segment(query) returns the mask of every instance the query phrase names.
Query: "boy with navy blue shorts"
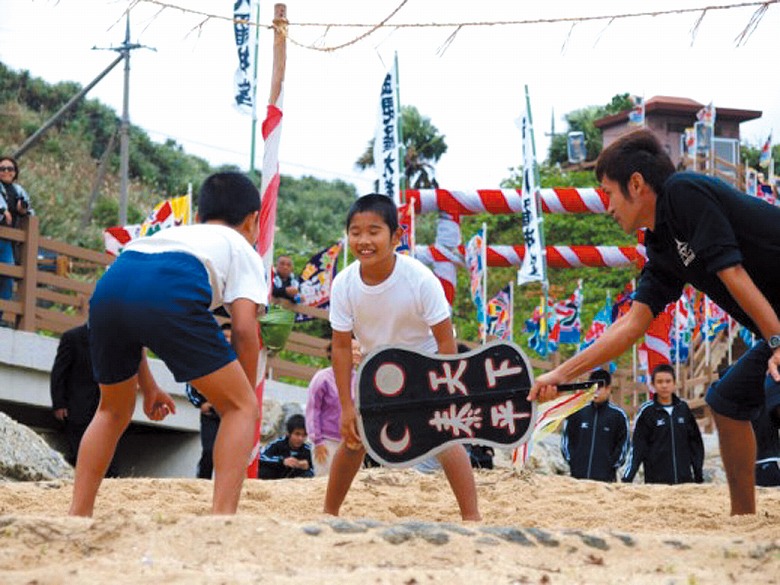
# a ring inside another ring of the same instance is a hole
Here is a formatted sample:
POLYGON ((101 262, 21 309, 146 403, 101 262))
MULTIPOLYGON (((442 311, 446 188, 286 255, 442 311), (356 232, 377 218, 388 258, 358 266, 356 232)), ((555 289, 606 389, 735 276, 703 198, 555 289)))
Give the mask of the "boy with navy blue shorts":
POLYGON ((607 330, 592 346, 536 380, 528 399, 549 399, 557 394, 557 386, 623 354, 648 328, 654 317, 679 298, 686 282, 705 293, 737 321, 761 338, 705 395, 718 429, 720 450, 729 486, 732 515, 756 513, 755 480, 756 441, 750 421, 757 418, 767 395, 780 389, 780 228, 780 208, 740 192, 719 179, 690 172, 677 172, 663 146, 651 131, 645 128, 622 136, 600 154, 595 172, 609 200, 608 211, 627 234, 646 227, 645 241, 648 260, 641 275, 630 311, 607 330))
POLYGON ((144 412, 152 420, 161 420, 176 409, 171 397, 159 388, 151 374, 145 353, 147 347, 165 362, 178 382, 192 382, 222 416, 214 450, 215 473, 212 512, 216 514, 235 514, 253 446, 253 433, 260 414, 254 394, 260 345, 257 316, 268 295, 262 260, 253 247, 258 237, 260 194, 248 178, 240 173, 216 173, 206 179, 199 193, 198 224, 171 228, 130 243, 97 284, 90 302, 89 325, 94 376, 101 386, 101 404, 82 440, 76 470, 70 515, 91 516, 100 484, 120 437, 132 419, 138 387, 143 392, 144 412), (211 312, 222 305, 229 311, 232 323, 232 346, 227 341, 211 312))

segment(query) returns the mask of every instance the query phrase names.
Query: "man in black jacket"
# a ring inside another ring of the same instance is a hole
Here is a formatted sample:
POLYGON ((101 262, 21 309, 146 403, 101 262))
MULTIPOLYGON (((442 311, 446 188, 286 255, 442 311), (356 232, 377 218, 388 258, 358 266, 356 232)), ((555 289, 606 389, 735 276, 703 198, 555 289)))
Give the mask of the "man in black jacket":
MULTIPOLYGON (((70 452, 68 462, 75 466, 81 440, 98 407, 100 396, 99 385, 94 381, 89 343, 88 328, 85 324, 64 332, 59 343, 50 378, 50 390, 54 417, 63 423, 70 452)), ((116 461, 112 461, 106 474, 108 478, 117 476, 116 461)))
POLYGON ((616 470, 621 467, 625 461, 629 445, 629 425, 628 418, 623 410, 610 401, 611 389, 611 374, 602 368, 591 373, 589 381, 603 381, 592 401, 589 405, 571 415, 565 420, 561 438, 561 451, 565 459, 569 464, 572 477, 579 479, 589 479, 608 482, 616 482, 616 470))
POLYGON ((645 403, 641 406, 636 418, 631 456, 623 478, 624 482, 632 482, 638 470, 640 464, 644 464, 645 483, 677 484, 703 481, 702 471, 704 455, 703 440, 697 423, 687 404, 674 394, 675 382, 674 368, 668 364, 661 364, 654 369, 651 376, 651 382, 655 391, 654 399, 645 403))

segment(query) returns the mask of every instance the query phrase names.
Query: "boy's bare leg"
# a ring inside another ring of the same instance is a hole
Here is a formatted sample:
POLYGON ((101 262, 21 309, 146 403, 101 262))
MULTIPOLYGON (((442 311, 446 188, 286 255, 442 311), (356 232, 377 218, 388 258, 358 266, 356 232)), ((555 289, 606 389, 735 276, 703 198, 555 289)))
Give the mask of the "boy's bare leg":
POLYGON ((338 517, 340 508, 350 488, 352 483, 364 460, 365 450, 361 448, 356 450, 349 448, 342 442, 333 458, 330 470, 323 512, 338 517))
POLYGON ((69 514, 77 516, 92 516, 96 497, 103 478, 114 455, 118 441, 130 422, 135 407, 138 378, 135 376, 118 384, 106 385, 100 384, 101 397, 99 406, 81 441, 76 466, 73 493, 69 514))
POLYGON ((720 452, 728 482, 731 504, 731 515, 755 514, 756 510, 755 489, 755 470, 756 442, 751 423, 747 421, 735 420, 719 414, 713 413, 719 436, 720 452))
POLYGON ((468 454, 462 445, 454 445, 441 452, 437 457, 442 467, 458 503, 463 521, 480 521, 481 517, 478 508, 475 481, 468 454))
POLYGON ((254 391, 251 387, 238 361, 234 361, 210 374, 191 382, 214 406, 221 418, 213 451, 214 469, 214 484, 212 510, 212 514, 236 514, 242 487, 253 446, 254 429, 259 417, 259 410, 254 391))

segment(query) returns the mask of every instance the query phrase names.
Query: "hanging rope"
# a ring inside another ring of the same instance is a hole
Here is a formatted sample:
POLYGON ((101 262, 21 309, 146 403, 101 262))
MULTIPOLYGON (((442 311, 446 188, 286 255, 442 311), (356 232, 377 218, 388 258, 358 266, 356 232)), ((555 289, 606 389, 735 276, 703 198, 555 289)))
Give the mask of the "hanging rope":
MULTIPOLYGON (((322 52, 333 52, 358 43, 383 28, 406 29, 433 28, 451 28, 455 29, 436 53, 441 55, 450 46, 458 33, 465 28, 496 26, 518 26, 540 24, 571 23, 572 27, 579 23, 594 21, 609 21, 598 37, 616 20, 669 15, 699 14, 691 30, 692 44, 704 17, 709 12, 756 7, 747 24, 735 39, 736 46, 743 46, 755 31, 771 5, 777 4, 780 0, 766 0, 714 5, 702 7, 583 16, 489 21, 394 23, 389 22, 409 1, 401 0, 400 4, 378 23, 343 23, 309 22, 290 23, 289 27, 319 27, 327 30, 339 28, 367 28, 367 31, 348 41, 335 45, 323 46, 322 36, 315 43, 307 44, 295 40, 288 36, 288 40, 299 47, 322 52)), ((161 7, 154 18, 167 9, 200 16, 204 19, 191 30, 200 30, 210 20, 233 22, 233 17, 196 10, 161 0, 132 0, 127 10, 131 10, 140 4, 149 4, 161 7)), ((251 23, 251 25, 271 29, 273 26, 251 23)))

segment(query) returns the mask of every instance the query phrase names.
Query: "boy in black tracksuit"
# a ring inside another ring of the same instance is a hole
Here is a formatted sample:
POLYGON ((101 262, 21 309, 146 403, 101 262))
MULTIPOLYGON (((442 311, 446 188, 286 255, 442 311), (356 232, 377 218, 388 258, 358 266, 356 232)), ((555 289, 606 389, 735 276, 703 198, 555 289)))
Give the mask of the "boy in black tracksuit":
POLYGON ((616 471, 625 461, 629 445, 629 427, 628 418, 623 410, 610 402, 611 386, 611 375, 606 370, 600 369, 591 373, 589 381, 603 381, 604 385, 600 386, 593 400, 589 405, 570 416, 565 420, 561 438, 561 451, 565 459, 569 464, 572 477, 579 479, 589 479, 608 482, 616 482, 616 471))
POLYGON ((266 479, 270 480, 287 478, 314 477, 311 446, 306 441, 307 435, 304 415, 296 414, 290 417, 287 422, 287 435, 279 438, 267 445, 260 454, 259 479, 266 479))
POLYGON ((677 484, 703 481, 702 471, 704 455, 703 440, 697 423, 688 405, 674 394, 675 380, 674 368, 667 364, 656 366, 652 374, 651 381, 655 391, 654 399, 643 404, 636 417, 631 456, 623 478, 623 482, 632 482, 640 464, 644 464, 645 483, 677 484))

